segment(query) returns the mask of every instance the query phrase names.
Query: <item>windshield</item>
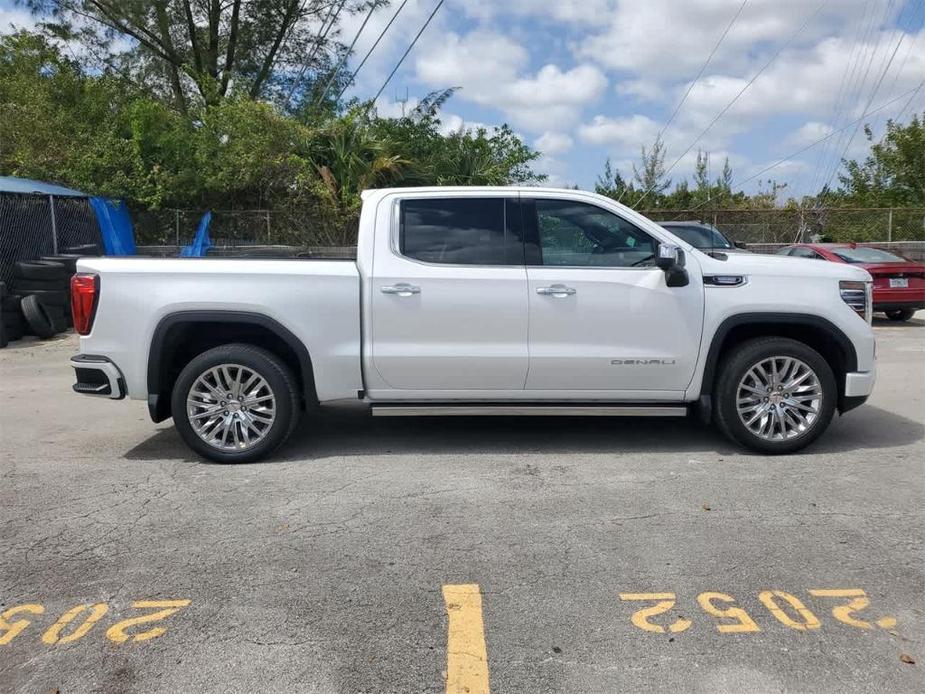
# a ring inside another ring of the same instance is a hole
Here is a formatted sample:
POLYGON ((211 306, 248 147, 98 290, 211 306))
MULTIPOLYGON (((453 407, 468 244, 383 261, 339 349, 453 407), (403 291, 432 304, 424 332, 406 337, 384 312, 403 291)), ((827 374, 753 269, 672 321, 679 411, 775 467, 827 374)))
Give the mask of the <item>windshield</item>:
POLYGON ((848 247, 832 249, 832 252, 840 258, 849 263, 871 263, 894 262, 907 262, 904 258, 888 252, 876 248, 862 247, 852 248, 848 247))
POLYGON ((730 249, 734 246, 717 229, 710 227, 701 225, 677 226, 664 227, 685 241, 698 249, 730 249))

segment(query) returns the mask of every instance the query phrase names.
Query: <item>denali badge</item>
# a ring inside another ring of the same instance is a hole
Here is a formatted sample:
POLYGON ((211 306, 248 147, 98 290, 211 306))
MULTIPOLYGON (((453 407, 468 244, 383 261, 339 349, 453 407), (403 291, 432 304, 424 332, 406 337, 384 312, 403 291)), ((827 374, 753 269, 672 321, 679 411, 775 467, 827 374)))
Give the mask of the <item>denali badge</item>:
POLYGON ((611 365, 672 365, 676 363, 676 360, 672 359, 615 359, 611 360, 611 365))

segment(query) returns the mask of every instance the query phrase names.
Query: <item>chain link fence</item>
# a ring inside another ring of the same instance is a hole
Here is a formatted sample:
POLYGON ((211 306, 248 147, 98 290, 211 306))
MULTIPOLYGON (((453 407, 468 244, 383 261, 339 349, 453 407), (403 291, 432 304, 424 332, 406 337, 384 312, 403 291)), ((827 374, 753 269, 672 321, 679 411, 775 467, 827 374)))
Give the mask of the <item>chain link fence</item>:
MULTIPOLYGON (((712 210, 702 208, 695 210, 654 209, 642 212, 655 221, 696 220, 712 223, 733 239, 748 244, 782 244, 819 237, 838 242, 925 241, 925 208, 852 209, 848 208, 796 209, 712 210)), ((354 218, 338 221, 313 209, 284 209, 280 210, 214 210, 210 230, 213 249, 210 254, 232 253, 259 247, 274 247, 300 249, 341 248, 355 246, 358 221, 354 218)), ((134 212, 133 219, 137 243, 154 253, 159 249, 166 255, 191 242, 204 210, 166 209, 134 212)))
POLYGON ((838 242, 862 242, 925 241, 925 208, 876 208, 872 209, 830 208, 805 209, 708 210, 702 208, 695 210, 672 210, 660 209, 648 210, 641 212, 655 221, 695 220, 711 223, 732 239, 748 244, 780 244, 809 241, 815 237, 838 242))
MULTIPOLYGON (((231 250, 266 246, 302 248, 319 247, 346 247, 355 246, 358 220, 352 219, 337 221, 310 208, 306 209, 261 210, 213 210, 209 233, 214 249, 219 252, 223 249, 231 250)), ((177 248, 191 243, 204 210, 165 209, 133 212, 136 243, 147 248, 177 248)))
POLYGON ((68 248, 94 243, 102 248, 102 241, 97 221, 87 198, 0 193, 0 281, 11 283, 16 262, 64 252, 68 248))

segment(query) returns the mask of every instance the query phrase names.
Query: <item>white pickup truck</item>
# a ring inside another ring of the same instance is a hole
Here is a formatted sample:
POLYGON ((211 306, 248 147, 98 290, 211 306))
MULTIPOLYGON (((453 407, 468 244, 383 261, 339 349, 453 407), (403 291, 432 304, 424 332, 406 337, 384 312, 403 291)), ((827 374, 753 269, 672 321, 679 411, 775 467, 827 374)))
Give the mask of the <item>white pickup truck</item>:
POLYGON ((833 417, 865 402, 875 381, 875 346, 871 323, 871 278, 867 272, 849 265, 756 254, 705 254, 645 217, 603 196, 571 190, 472 187, 368 190, 363 194, 356 260, 87 258, 80 260, 72 284, 72 307, 81 350, 72 360, 78 394, 146 400, 155 423, 172 416, 179 433, 194 451, 217 462, 246 462, 267 456, 285 441, 304 414, 322 406, 350 401, 371 409, 373 415, 554 415, 683 416, 695 411, 741 445, 764 453, 790 453, 819 438, 833 417))

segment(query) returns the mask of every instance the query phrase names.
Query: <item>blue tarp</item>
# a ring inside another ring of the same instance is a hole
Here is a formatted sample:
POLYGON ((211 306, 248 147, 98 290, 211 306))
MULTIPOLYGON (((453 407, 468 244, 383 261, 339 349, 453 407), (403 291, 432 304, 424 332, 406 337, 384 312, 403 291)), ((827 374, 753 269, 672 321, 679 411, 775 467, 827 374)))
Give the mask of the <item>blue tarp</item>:
POLYGON ((211 210, 204 214, 199 223, 195 237, 192 244, 183 248, 180 253, 180 257, 204 257, 207 251, 212 245, 209 235, 209 228, 212 215, 211 210))
POLYGON ((90 197, 90 203, 95 213, 100 229, 106 256, 117 256, 136 255, 133 227, 127 207, 124 201, 111 201, 98 197, 90 197))

